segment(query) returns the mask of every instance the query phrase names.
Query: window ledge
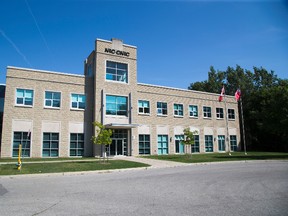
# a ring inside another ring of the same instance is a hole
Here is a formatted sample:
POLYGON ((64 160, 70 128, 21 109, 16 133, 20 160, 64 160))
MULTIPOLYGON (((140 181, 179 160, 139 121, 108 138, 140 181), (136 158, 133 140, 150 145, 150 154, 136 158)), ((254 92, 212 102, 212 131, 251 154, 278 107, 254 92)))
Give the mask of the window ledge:
POLYGON ((184 118, 184 116, 180 116, 174 115, 175 118, 184 118))
POLYGON ((149 113, 138 113, 138 115, 145 116, 151 116, 151 114, 149 113))
POLYGON ((62 107, 45 107, 44 105, 44 109, 58 110, 62 109, 60 108, 62 107))
POLYGON ((82 109, 70 108, 70 111, 85 111, 85 109, 82 109))
POLYGON ((15 104, 14 107, 18 107, 29 108, 33 108, 33 105, 23 105, 15 104))
POLYGON ((193 116, 189 116, 189 118, 194 119, 198 119, 198 117, 193 116))

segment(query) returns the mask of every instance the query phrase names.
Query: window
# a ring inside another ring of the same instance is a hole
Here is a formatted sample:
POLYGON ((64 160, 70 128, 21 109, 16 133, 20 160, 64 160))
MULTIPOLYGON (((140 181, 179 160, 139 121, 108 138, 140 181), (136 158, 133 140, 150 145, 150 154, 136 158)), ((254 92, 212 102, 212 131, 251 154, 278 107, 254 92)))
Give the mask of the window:
POLYGON ((183 105, 181 104, 174 104, 174 116, 183 116, 183 105))
POLYGON ((61 93, 59 92, 46 91, 45 94, 45 107, 58 108, 60 108, 61 98, 61 93))
POLYGON ((70 136, 70 156, 83 156, 84 154, 84 134, 82 133, 71 133, 70 136))
POLYGON ((237 151, 237 139, 236 135, 230 135, 230 145, 231 151, 237 151))
POLYGON ((142 155, 149 155, 150 153, 150 135, 141 135, 140 133, 139 138, 139 154, 142 155))
POLYGON ((167 113, 167 103, 163 102, 157 102, 157 115, 167 115, 168 111, 167 113))
POLYGON ((150 112, 150 106, 149 101, 141 100, 139 100, 138 103, 138 112, 141 114, 149 114, 150 112))
POLYGON ((158 155, 168 154, 168 135, 158 135, 158 155))
POLYGON ((198 152, 199 154, 200 150, 199 135, 194 135, 194 143, 191 147, 191 152, 193 153, 197 153, 198 152))
POLYGON ((107 61, 106 64, 106 80, 110 80, 115 81, 127 83, 128 81, 128 65, 123 63, 119 63, 110 61, 107 61))
POLYGON ((203 114, 204 118, 211 118, 212 116, 211 111, 211 107, 204 106, 203 109, 203 114))
POLYGON ((127 116, 127 97, 121 96, 117 96, 107 95, 106 98, 106 114, 108 115, 112 115, 127 116))
POLYGON ((13 139, 13 150, 12 157, 18 157, 19 148, 19 144, 22 144, 22 155, 20 156, 26 157, 30 157, 30 140, 31 134, 28 132, 14 132, 13 139))
POLYGON ((192 117, 198 117, 198 107, 194 105, 189 105, 189 116, 192 117))
POLYGON ((211 135, 205 135, 205 152, 213 152, 213 136, 211 135))
POLYGON ((43 145, 42 156, 45 157, 58 157, 59 143, 59 133, 43 133, 43 145))
POLYGON ((233 120, 235 120, 235 113, 234 109, 228 109, 228 119, 233 120))
POLYGON ((175 152, 178 153, 182 153, 183 155, 184 151, 184 145, 181 140, 184 140, 184 135, 175 135, 175 152))
POLYGON ((223 108, 216 108, 216 115, 217 119, 223 119, 224 117, 223 108))
POLYGON ((17 89, 16 92, 16 104, 19 105, 28 106, 32 106, 33 104, 33 90, 23 89, 17 89))
POLYGON ((225 136, 223 135, 218 135, 218 150, 221 151, 225 151, 225 136))
POLYGON ((76 109, 81 109, 81 110, 85 109, 86 99, 85 95, 81 94, 71 94, 71 108, 76 109))

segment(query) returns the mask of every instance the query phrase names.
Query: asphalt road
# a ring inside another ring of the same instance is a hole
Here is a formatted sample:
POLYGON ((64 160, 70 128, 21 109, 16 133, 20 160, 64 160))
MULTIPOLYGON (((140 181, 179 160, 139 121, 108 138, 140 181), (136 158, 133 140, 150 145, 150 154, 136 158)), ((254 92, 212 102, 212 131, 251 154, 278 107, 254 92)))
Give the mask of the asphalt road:
POLYGON ((269 162, 240 162, 218 163, 185 166, 169 168, 142 169, 107 173, 93 173, 62 175, 51 175, 4 177, 0 177, 0 216, 17 215, 124 215, 171 215, 176 216, 180 215, 215 216, 249 215, 254 216, 283 216, 288 215, 288 162, 275 161, 269 162))

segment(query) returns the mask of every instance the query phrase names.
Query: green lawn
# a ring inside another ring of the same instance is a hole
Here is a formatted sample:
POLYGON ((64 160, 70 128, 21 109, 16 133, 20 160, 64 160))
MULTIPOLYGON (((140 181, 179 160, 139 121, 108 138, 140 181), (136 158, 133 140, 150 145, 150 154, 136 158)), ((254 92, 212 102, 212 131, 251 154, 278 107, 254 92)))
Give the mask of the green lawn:
POLYGON ((155 155, 149 156, 145 156, 145 157, 153 159, 168 160, 177 162, 188 163, 210 162, 216 162, 231 161, 252 160, 288 160, 288 153, 266 152, 248 152, 246 156, 243 152, 232 152, 230 156, 228 153, 206 153, 200 154, 172 155, 163 155, 159 156, 155 155))
POLYGON ((16 168, 16 162, 12 164, 0 164, 0 175, 7 175, 28 174, 51 173, 73 172, 82 171, 104 170, 119 169, 133 168, 142 167, 148 167, 149 165, 141 163, 127 161, 121 160, 110 160, 107 162, 103 163, 99 161, 95 160, 89 161, 81 161, 61 162, 61 159, 59 162, 49 163, 26 163, 24 162, 20 171, 16 168))

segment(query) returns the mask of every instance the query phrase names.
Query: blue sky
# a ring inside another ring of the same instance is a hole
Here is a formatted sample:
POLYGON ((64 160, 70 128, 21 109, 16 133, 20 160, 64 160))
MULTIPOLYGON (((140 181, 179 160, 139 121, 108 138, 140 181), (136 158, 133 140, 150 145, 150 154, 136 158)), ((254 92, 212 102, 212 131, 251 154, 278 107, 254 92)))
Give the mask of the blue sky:
POLYGON ((64 0, 0 0, 0 83, 5 83, 6 66, 12 66, 78 74, 83 74, 83 62, 93 49, 96 37, 107 40, 118 38, 123 40, 125 44, 137 46, 138 50, 138 82, 186 89, 191 82, 206 80, 210 66, 214 66, 215 70, 226 70, 227 66, 235 67, 238 63, 242 68, 252 70, 256 66, 275 71, 276 75, 281 78, 288 78, 288 5, 287 1, 190 1, 128 1, 64 0))

